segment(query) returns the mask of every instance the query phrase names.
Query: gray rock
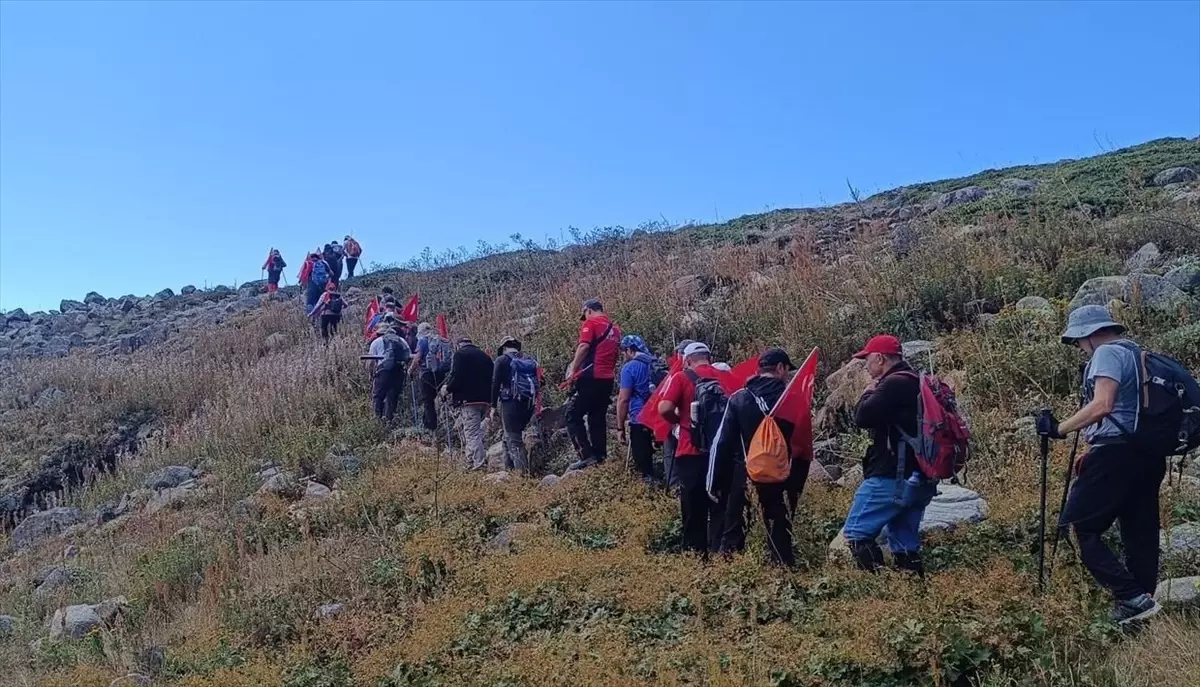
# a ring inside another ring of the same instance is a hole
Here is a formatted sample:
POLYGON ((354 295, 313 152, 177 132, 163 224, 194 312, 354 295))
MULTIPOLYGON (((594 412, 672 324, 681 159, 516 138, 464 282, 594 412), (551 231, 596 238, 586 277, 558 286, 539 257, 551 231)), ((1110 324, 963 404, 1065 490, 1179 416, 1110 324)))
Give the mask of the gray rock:
POLYGON ((84 303, 92 305, 101 305, 105 304, 107 299, 100 294, 94 291, 90 291, 84 298, 84 303))
POLYGON ((194 490, 195 482, 186 482, 177 487, 170 487, 156 491, 146 504, 143 511, 146 515, 153 515, 166 508, 177 506, 187 499, 194 490))
POLYGON ((1177 288, 1185 292, 1196 294, 1200 293, 1200 263, 1191 263, 1173 269, 1165 274, 1165 279, 1177 288))
POLYGON ((498 472, 490 473, 484 476, 483 481, 491 483, 502 483, 510 481, 510 474, 506 471, 500 471, 498 472))
POLYGON ((109 687, 149 687, 152 683, 152 679, 148 676, 137 673, 131 673, 124 676, 116 678, 110 682, 109 687))
POLYGON ((1174 527, 1167 533, 1163 535, 1162 548, 1166 553, 1195 553, 1200 552, 1200 523, 1184 523, 1174 527))
POLYGON ((1030 441, 1037 439, 1036 418, 1027 416, 1017 419, 1013 424, 1013 428, 1015 436, 1020 439, 1030 441))
POLYGON ((855 465, 845 471, 841 478, 835 481, 835 485, 851 490, 856 490, 864 479, 862 465, 855 465))
POLYGON ((41 599, 45 599, 51 596, 57 590, 64 588, 69 587, 73 579, 73 575, 69 569, 57 566, 50 569, 45 576, 42 582, 35 588, 34 593, 35 598, 41 599))
POLYGON ((11 533, 12 546, 18 550, 28 548, 42 541, 57 535, 70 526, 77 524, 84 519, 80 509, 68 507, 57 507, 31 515, 21 522, 11 533))
POLYGON ((1155 599, 1161 603, 1180 604, 1191 604, 1200 602, 1200 576, 1191 576, 1164 580, 1158 584, 1155 593, 1155 599))
POLYGON ((4 638, 12 635, 16 624, 16 620, 13 616, 7 615, 0 615, 0 638, 4 638))
POLYGON ((193 285, 186 285, 180 290, 181 295, 191 295, 197 293, 197 288, 193 285))
POLYGON ((102 626, 102 619, 93 606, 85 604, 80 604, 58 609, 54 614, 50 623, 49 636, 51 640, 57 640, 63 638, 80 638, 102 626))
POLYGON ((170 288, 166 288, 155 294, 153 298, 156 301, 160 301, 172 298, 176 295, 174 293, 170 288))
POLYGON ((559 476, 552 474, 548 474, 541 479, 538 486, 545 488, 552 488, 557 486, 561 483, 561 479, 559 476))
POLYGON ((512 545, 522 532, 526 532, 532 530, 535 526, 529 523, 511 523, 502 528, 499 532, 490 539, 485 546, 485 551, 490 552, 505 552, 509 551, 512 545))
POLYGON ((1161 255, 1157 246, 1153 242, 1142 245, 1126 262, 1125 265, 1127 270, 1131 273, 1138 273, 1143 272, 1154 266, 1159 262, 1161 255))
POLYGON ((123 595, 104 600, 92 607, 104 624, 111 625, 115 623, 117 619, 124 611, 128 605, 127 600, 123 595))
POLYGON ((76 311, 86 311, 87 307, 83 302, 67 299, 63 299, 60 303, 60 307, 59 309, 61 313, 66 313, 76 311))
POLYGON ((56 404, 66 396, 67 393, 55 387, 50 387, 39 392, 34 402, 34 407, 42 409, 48 408, 56 404))
POLYGON ((747 273, 745 279, 746 283, 755 288, 768 288, 775 285, 777 282, 774 278, 763 274, 757 271, 752 271, 747 273))
POLYGON ((938 492, 927 508, 920 526, 920 531, 953 529, 961 525, 972 524, 987 519, 989 510, 987 502, 977 493, 957 485, 949 484, 942 484, 937 487, 938 492))
POLYGON ((5 320, 10 323, 17 322, 27 323, 31 320, 30 316, 21 308, 16 308, 6 314, 5 320))
POLYGON ((64 560, 72 560, 78 557, 80 551, 80 547, 76 545, 69 545, 64 548, 63 556, 64 560))
POLYGON ((910 253, 920 243, 920 237, 918 232, 912 225, 907 222, 898 222, 891 225, 889 229, 890 233, 891 247, 894 254, 903 257, 910 253))
POLYGON ((119 302, 119 308, 122 313, 127 313, 137 307, 138 302, 136 298, 128 297, 123 297, 119 302))
POLYGON ((704 328, 708 323, 708 317, 699 311, 692 310, 685 313, 679 320, 679 328, 686 332, 692 332, 704 328))
POLYGON ((304 499, 310 501, 323 499, 329 497, 333 491, 327 487, 317 482, 309 482, 305 488, 304 499))
POLYGON ((910 360, 932 354, 935 348, 934 342, 925 340, 915 340, 902 343, 902 351, 905 358, 910 360))
POLYGON ((986 190, 977 186, 970 186, 941 194, 936 201, 936 209, 942 210, 955 206, 980 200, 986 197, 988 194, 986 190))
POLYGON ((296 479, 290 472, 283 472, 269 477, 259 489, 257 493, 264 494, 270 494, 280 496, 286 498, 293 498, 302 495, 303 491, 296 479))
POLYGON ((1052 312, 1054 311, 1052 304, 1046 299, 1039 296, 1026 296, 1017 301, 1015 308, 1019 310, 1045 311, 1052 312))
POLYGON ((329 619, 334 618, 341 614, 344 610, 344 604, 338 603, 332 603, 319 606, 314 613, 314 618, 319 619, 329 619))
POLYGON ((1113 299, 1129 303, 1141 300, 1141 304, 1149 308, 1167 311, 1173 311, 1188 304, 1190 299, 1187 294, 1163 277, 1149 274, 1136 274, 1128 276, 1099 277, 1087 280, 1079 289, 1068 306, 1069 312, 1084 305, 1107 305, 1113 299))
POLYGON ((149 474, 144 481, 144 486, 149 489, 161 489, 177 487, 195 476, 194 471, 189 467, 176 465, 164 467, 149 474))
POLYGON ((813 448, 814 456, 817 461, 826 466, 837 464, 841 461, 840 449, 841 450, 839 439, 835 438, 814 441, 813 448))
POLYGON ((249 296, 239 298, 226 306, 223 311, 227 314, 235 314, 247 311, 256 308, 261 304, 257 297, 249 296))
POLYGON ((276 351, 281 350, 287 346, 289 342, 287 335, 281 332, 275 332, 268 335, 264 340, 264 347, 269 351, 276 351))
POLYGON ((502 465, 505 454, 505 448, 502 441, 491 444, 486 451, 487 464, 497 466, 502 465))
POLYGON ((1028 180, 1017 178, 1005 178, 1000 181, 1000 187, 1005 190, 1015 193, 1031 193, 1035 191, 1038 185, 1036 181, 1028 180))
POLYGON ((1184 183, 1197 180, 1197 173, 1190 168, 1181 166, 1166 169, 1158 173, 1153 177, 1152 186, 1165 186, 1169 184, 1184 183))
POLYGON ((831 483, 836 479, 817 459, 809 462, 808 473, 808 483, 831 483))

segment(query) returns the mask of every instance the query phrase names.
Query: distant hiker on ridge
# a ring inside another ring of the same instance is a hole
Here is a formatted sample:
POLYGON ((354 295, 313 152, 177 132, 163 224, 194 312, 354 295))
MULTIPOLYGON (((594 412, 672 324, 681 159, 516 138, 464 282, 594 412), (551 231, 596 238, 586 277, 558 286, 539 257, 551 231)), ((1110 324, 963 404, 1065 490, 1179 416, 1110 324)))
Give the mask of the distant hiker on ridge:
POLYGON ((339 291, 336 283, 330 281, 325 291, 321 296, 317 303, 308 313, 309 318, 313 320, 314 325, 319 321, 323 339, 327 345, 330 337, 336 334, 342 317, 342 313, 345 303, 339 291))
POLYGON ((347 279, 353 279, 356 267, 361 256, 362 250, 361 244, 349 234, 344 237, 344 250, 346 258, 345 260, 347 271, 347 279))
POLYGON ((279 250, 272 248, 269 253, 268 257, 264 263, 262 269, 267 271, 267 289, 268 293, 275 293, 278 289, 278 285, 283 271, 287 266, 279 250))
POLYGON ((317 252, 309 254, 297 278, 304 290, 306 312, 312 311, 330 280, 329 266, 323 258, 317 252))
POLYGON ((336 240, 324 246, 323 257, 328 265, 330 270, 330 279, 336 284, 340 284, 342 274, 342 270, 344 255, 344 250, 336 240))

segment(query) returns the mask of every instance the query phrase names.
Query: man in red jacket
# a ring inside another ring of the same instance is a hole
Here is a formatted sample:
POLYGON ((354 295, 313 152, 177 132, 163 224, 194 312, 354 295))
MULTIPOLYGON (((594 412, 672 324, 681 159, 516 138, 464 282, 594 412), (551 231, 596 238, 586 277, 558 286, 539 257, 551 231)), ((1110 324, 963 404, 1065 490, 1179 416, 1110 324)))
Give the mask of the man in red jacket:
POLYGON ((612 396, 621 336, 621 331, 604 312, 602 304, 596 299, 589 299, 583 303, 580 332, 573 360, 567 368, 567 379, 574 382, 574 394, 566 419, 568 432, 580 456, 580 460, 572 464, 568 469, 582 469, 601 463, 606 459, 607 439, 607 412, 612 396))

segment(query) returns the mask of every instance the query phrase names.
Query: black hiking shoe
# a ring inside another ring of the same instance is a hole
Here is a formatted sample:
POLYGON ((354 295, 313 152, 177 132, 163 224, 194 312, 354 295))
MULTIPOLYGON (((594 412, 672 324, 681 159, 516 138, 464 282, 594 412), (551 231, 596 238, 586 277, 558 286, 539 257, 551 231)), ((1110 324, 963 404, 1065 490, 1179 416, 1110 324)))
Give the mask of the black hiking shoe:
POLYGON ((599 465, 601 462, 593 459, 586 459, 577 461, 569 465, 567 469, 569 471, 578 470, 582 470, 599 465))
POLYGON ((1124 625, 1133 622, 1144 620, 1156 614, 1163 608, 1150 594, 1143 594, 1132 599, 1115 602, 1111 617, 1118 625, 1124 625))

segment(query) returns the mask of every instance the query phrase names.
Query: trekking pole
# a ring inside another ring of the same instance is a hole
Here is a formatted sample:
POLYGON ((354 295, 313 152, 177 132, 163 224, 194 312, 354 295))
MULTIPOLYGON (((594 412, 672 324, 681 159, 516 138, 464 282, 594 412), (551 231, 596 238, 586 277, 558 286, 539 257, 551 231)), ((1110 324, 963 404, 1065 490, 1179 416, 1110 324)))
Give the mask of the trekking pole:
POLYGON ((412 413, 413 423, 414 428, 418 426, 416 385, 416 381, 410 376, 409 380, 411 404, 410 405, 412 413))
POLYGON ((1051 578, 1060 540, 1065 527, 1061 522, 1062 514, 1065 510, 1074 471, 1074 466, 1079 444, 1080 434, 1076 431, 1066 470, 1058 517, 1052 539, 1051 554, 1048 568, 1047 577, 1051 578))
MULTIPOLYGON (((1040 444, 1041 452, 1041 464, 1040 469, 1041 473, 1040 488, 1040 515, 1038 529, 1038 569, 1037 590, 1040 594, 1044 590, 1045 572, 1045 531, 1046 521, 1048 468, 1050 444, 1048 436, 1042 436, 1040 444)), ((1044 415, 1051 412, 1047 409, 1042 411, 1044 415)))

